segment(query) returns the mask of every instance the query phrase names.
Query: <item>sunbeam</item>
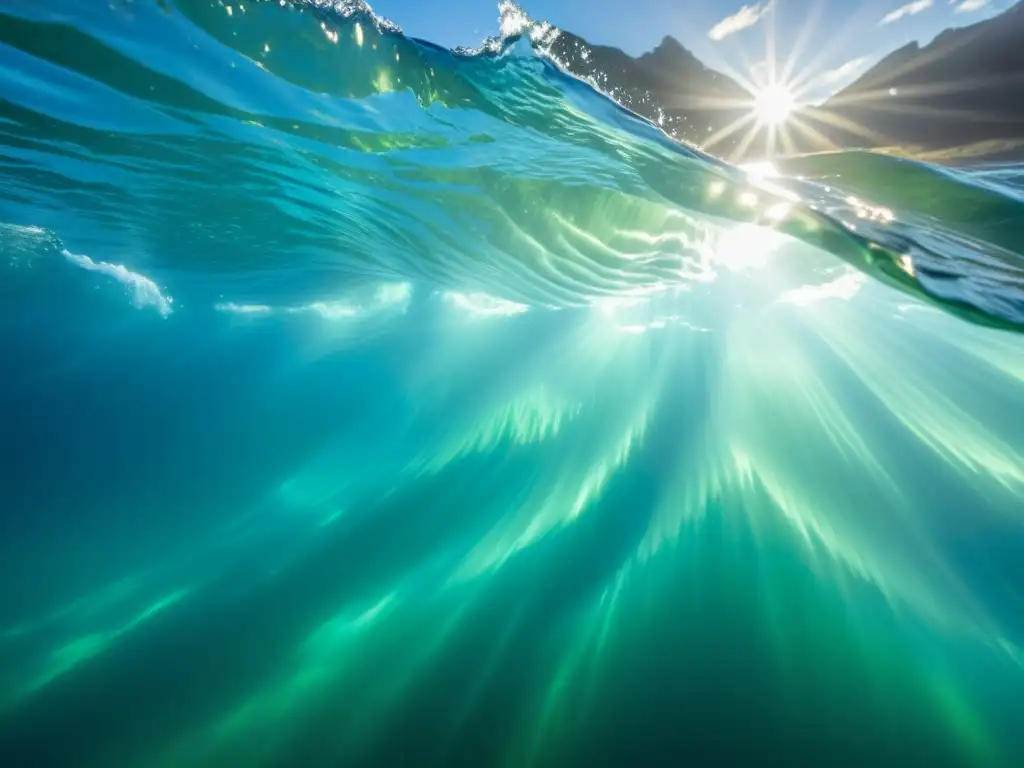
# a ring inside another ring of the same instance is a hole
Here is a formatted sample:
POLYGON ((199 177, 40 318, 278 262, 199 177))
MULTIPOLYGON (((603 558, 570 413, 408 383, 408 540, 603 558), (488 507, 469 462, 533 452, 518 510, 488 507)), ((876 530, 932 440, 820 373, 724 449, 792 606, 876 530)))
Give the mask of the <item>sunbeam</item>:
POLYGON ((576 19, 616 19, 610 46, 591 44, 502 0, 498 35, 463 49, 412 29, 476 29, 471 3, 448 15, 407 0, 408 34, 358 0, 38 2, 0 3, 0 360, 0 449, 0 766, 183 768, 406 765, 523 768, 697 764, 1024 766, 1024 567, 1024 168, 1018 164, 942 167, 894 156, 916 150, 899 124, 1014 125, 949 99, 996 82, 969 71, 888 90, 881 81, 817 107, 819 96, 861 75, 884 45, 963 5, 847 8, 814 0, 738 0, 722 12, 659 3, 576 8, 576 19), (631 56, 664 28, 643 14, 674 13, 689 36, 631 56), (737 77, 704 65, 691 49, 737 63, 737 77), (858 30, 820 29, 842 15, 870 19, 858 30))

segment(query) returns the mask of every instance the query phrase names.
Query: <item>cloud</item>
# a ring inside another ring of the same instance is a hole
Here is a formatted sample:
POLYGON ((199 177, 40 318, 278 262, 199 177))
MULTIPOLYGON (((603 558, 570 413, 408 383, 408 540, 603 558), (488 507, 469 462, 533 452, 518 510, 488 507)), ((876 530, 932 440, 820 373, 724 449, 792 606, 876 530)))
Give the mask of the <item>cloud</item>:
MULTIPOLYGON (((899 20, 907 16, 915 15, 933 7, 933 0, 915 0, 890 12, 883 17, 879 24, 888 24, 899 20)), ((964 0, 967 3, 979 1, 977 0, 964 0)))
POLYGON ((749 69, 750 77, 757 83, 759 83, 767 80, 770 72, 769 63, 766 59, 765 60, 752 64, 749 69))
MULTIPOLYGON (((772 10, 774 0, 767 0, 767 2, 745 5, 735 13, 724 18, 714 25, 708 33, 708 37, 715 42, 720 41, 736 33, 755 25, 768 13, 772 10)), ((964 0, 968 3, 973 0, 964 0)))
POLYGON ((844 63, 838 67, 823 72, 817 79, 821 84, 832 84, 840 81, 853 74, 864 66, 868 62, 868 57, 860 57, 844 63))
POLYGON ((972 12, 981 10, 989 5, 989 0, 963 0, 955 9, 956 13, 965 12, 972 12))

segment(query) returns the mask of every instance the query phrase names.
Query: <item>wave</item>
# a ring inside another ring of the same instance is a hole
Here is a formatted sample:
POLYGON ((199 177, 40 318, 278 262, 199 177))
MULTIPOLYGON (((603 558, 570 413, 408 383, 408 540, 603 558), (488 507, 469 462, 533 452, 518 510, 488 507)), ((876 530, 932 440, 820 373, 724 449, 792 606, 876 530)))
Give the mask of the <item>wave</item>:
MULTIPOLYGON (((9 223, 45 227, 100 262, 132 242, 125 265, 169 285, 187 280, 238 306, 323 300, 322 286, 369 278, 430 284, 441 290, 479 292, 532 307, 584 306, 598 298, 686 290, 713 282, 740 226, 747 251, 776 246, 775 233, 833 254, 867 274, 976 322, 1018 329, 1023 321, 1021 240, 1010 223, 1021 214, 1021 195, 969 174, 953 175, 907 160, 858 153, 800 158, 784 176, 735 168, 682 144, 562 69, 545 52, 558 32, 506 2, 500 7, 502 35, 473 50, 450 51, 407 36, 359 2, 212 3, 189 0, 86 10, 72 3, 13 3, 0 17, 7 88, 0 113, 0 135, 11 192, 0 211, 9 223), (971 216, 951 217, 929 207, 934 199, 971 216)), ((809 283, 830 279, 806 264, 792 278, 809 283)))
POLYGON ((738 168, 670 138, 550 57, 558 31, 503 3, 500 36, 456 52, 408 37, 360 3, 8 0, 0 11, 0 259, 0 402, 4 403, 0 516, 0 764, 185 766, 400 763, 490 765, 643 764, 712 753, 726 763, 814 764, 830 753, 866 764, 1019 765, 1024 624, 1021 619, 1024 474, 1021 167, 950 169, 869 153, 842 151, 738 168))

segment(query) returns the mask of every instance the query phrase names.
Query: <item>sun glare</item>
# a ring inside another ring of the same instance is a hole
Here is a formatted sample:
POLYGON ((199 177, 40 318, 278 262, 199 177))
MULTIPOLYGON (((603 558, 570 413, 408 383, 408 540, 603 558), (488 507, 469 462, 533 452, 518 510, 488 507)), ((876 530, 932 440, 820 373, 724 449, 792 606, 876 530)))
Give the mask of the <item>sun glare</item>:
POLYGON ((794 107, 794 98, 788 89, 780 85, 773 85, 765 88, 756 94, 754 105, 754 110, 759 123, 766 125, 780 125, 787 119, 794 107))

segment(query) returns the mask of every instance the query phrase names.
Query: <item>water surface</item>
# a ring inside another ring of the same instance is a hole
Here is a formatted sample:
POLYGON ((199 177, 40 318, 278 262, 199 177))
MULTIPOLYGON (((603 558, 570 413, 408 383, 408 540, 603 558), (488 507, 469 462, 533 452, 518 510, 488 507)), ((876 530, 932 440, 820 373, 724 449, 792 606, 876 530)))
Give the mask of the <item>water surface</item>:
POLYGON ((881 155, 844 151, 743 170, 676 143, 543 55, 553 31, 506 7, 504 34, 476 51, 450 51, 416 40, 356 4, 10 1, 0 11, 0 353, 4 362, 0 542, 0 764, 43 766, 516 765, 711 763, 1014 765, 1023 760, 1024 522, 1024 167, 947 170, 881 155))

